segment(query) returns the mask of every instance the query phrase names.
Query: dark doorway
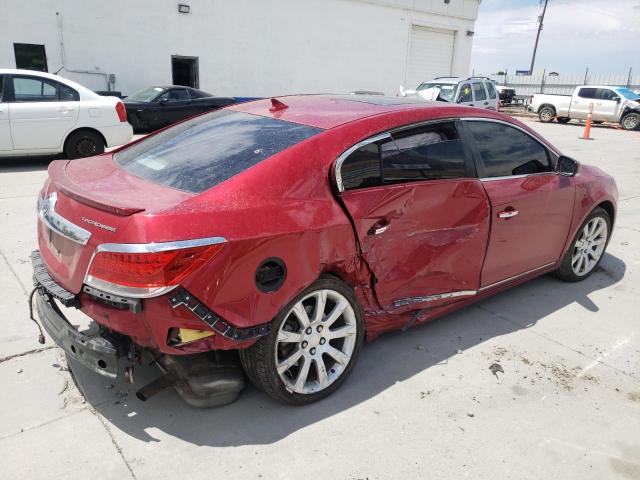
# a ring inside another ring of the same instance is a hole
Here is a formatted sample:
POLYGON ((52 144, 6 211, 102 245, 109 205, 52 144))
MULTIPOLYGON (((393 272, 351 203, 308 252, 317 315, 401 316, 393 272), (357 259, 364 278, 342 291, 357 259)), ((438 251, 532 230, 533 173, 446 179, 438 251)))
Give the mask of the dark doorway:
POLYGON ((173 85, 180 85, 194 88, 198 88, 199 86, 198 57, 178 56, 174 54, 171 58, 172 62, 172 81, 173 85))
POLYGON ((44 72, 48 72, 45 49, 45 45, 32 44, 14 43, 14 49, 16 65, 16 69, 23 69, 40 71, 44 72))

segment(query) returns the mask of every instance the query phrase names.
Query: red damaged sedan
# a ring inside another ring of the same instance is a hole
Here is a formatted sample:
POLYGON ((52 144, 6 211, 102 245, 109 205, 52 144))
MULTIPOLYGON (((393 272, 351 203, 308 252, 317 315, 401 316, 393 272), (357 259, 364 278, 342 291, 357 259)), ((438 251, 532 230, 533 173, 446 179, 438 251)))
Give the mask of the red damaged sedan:
POLYGON ((615 220, 617 192, 614 180, 597 168, 578 164, 519 121, 498 112, 395 98, 314 95, 285 97, 245 103, 195 117, 110 153, 87 159, 53 162, 39 199, 38 250, 32 255, 37 313, 49 336, 72 358, 97 373, 114 379, 120 370, 133 382, 133 366, 146 355, 158 364, 163 375, 137 392, 142 400, 171 385, 192 405, 211 406, 231 402, 243 387, 244 375, 271 397, 294 404, 306 404, 330 394, 343 383, 354 366, 365 338, 371 340, 383 332, 420 324, 550 271, 565 281, 580 281, 593 272, 604 253, 615 220), (94 321, 92 330, 80 331, 66 320, 64 307, 77 307, 94 321))

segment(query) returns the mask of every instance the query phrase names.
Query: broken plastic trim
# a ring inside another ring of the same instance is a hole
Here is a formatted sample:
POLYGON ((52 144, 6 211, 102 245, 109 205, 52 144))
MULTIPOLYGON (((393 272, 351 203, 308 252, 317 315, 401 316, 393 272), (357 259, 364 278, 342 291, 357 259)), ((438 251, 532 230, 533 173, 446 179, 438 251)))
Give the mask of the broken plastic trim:
POLYGON ((168 298, 173 309, 183 305, 193 313, 198 318, 223 337, 238 341, 243 341, 261 337, 269 333, 272 325, 268 323, 246 328, 236 328, 220 318, 186 290, 182 290, 168 298))

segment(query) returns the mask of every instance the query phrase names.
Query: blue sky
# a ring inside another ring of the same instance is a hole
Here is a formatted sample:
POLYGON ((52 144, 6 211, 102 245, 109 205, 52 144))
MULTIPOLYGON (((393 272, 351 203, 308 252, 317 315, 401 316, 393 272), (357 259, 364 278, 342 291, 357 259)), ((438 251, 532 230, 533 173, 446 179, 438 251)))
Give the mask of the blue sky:
MULTIPOLYGON (((541 73, 543 68, 563 74, 583 73, 587 65, 590 72, 605 74, 627 74, 629 67, 633 68, 633 76, 640 76, 640 0, 549 0, 534 69, 534 73, 541 73)), ((512 72, 516 69, 525 70, 529 68, 537 27, 537 17, 543 12, 539 0, 482 0, 476 24, 470 68, 477 74, 489 74, 507 68, 512 72)))

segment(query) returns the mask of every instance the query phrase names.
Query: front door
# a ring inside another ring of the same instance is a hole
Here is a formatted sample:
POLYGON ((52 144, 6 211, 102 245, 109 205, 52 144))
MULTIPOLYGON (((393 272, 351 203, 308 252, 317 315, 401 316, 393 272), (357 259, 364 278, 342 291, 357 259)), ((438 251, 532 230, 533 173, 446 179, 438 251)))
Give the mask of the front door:
POLYGON ((481 286, 486 287, 519 275, 549 266, 559 259, 566 241, 573 212, 574 188, 571 178, 558 175, 553 171, 553 154, 537 140, 527 133, 514 127, 494 121, 465 121, 475 145, 479 174, 491 204, 491 232, 485 260, 482 271, 481 286))
POLYGON ((73 89, 52 80, 35 77, 21 76, 12 76, 13 101, 9 105, 9 113, 14 150, 47 150, 54 151, 61 148, 63 140, 68 132, 74 127, 77 121, 79 110, 79 98, 73 89))
POLYGON ((13 148, 9 120, 9 105, 6 100, 5 96, 6 96, 4 89, 4 77, 0 75, 0 151, 9 151, 13 148))
POLYGON ((598 88, 596 92, 596 96, 593 111, 593 120, 606 121, 616 121, 618 117, 617 113, 620 102, 620 97, 614 90, 607 88, 598 88))
POLYGON ((375 292, 381 306, 387 310, 410 307, 417 309, 435 306, 453 301, 458 297, 473 296, 479 287, 480 273, 489 231, 489 204, 480 181, 474 178, 471 158, 465 152, 454 122, 440 122, 429 126, 411 129, 385 137, 354 150, 336 166, 341 198, 354 224, 363 256, 375 276, 375 292))

